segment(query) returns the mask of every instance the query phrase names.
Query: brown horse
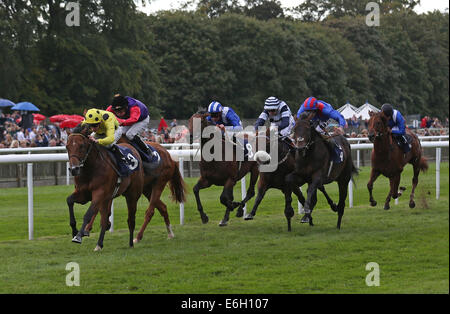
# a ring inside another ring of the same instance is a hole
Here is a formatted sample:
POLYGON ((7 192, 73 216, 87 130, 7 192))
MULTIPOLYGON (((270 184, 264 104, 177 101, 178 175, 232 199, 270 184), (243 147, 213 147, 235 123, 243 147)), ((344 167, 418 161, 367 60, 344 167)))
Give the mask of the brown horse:
POLYGON ((337 222, 337 228, 340 229, 348 190, 348 185, 353 176, 359 173, 352 161, 350 145, 343 135, 334 136, 334 141, 342 148, 342 162, 334 164, 331 152, 330 144, 315 130, 316 126, 312 119, 315 115, 315 113, 304 112, 296 122, 294 129, 294 139, 296 144, 295 165, 295 171, 286 177, 286 184, 288 188, 285 194, 285 214, 288 220, 288 231, 290 231, 290 218, 294 213, 291 204, 292 199, 289 187, 292 189, 305 183, 308 183, 307 197, 304 208, 306 221, 312 226, 313 224, 311 214, 317 202, 317 190, 324 185, 337 181, 339 189, 339 200, 337 206, 338 221, 337 222))
POLYGON ((74 237, 72 241, 76 243, 81 243, 83 236, 88 235, 85 231, 87 226, 92 223, 97 213, 100 212, 101 216, 101 232, 95 250, 97 251, 103 249, 103 240, 106 232, 110 227, 109 217, 111 213, 111 206, 113 198, 123 194, 126 199, 128 208, 129 246, 133 247, 133 234, 135 226, 135 215, 137 208, 137 202, 143 190, 144 178, 144 174, 140 157, 136 150, 130 144, 120 144, 128 148, 132 151, 139 163, 137 170, 133 172, 130 176, 123 178, 119 181, 115 163, 107 152, 107 149, 95 143, 88 138, 90 128, 86 125, 77 127, 68 139, 66 147, 69 157, 70 171, 75 177, 75 192, 68 199, 70 218, 73 233, 74 237), (81 230, 76 231, 76 223, 73 212, 73 202, 84 204, 91 200, 89 208, 85 214, 81 230))
MULTIPOLYGON (((196 198, 197 206, 199 212, 203 223, 207 223, 209 219, 203 209, 199 195, 199 191, 212 185, 223 186, 224 188, 219 201, 227 208, 223 219, 218 226, 226 226, 229 219, 229 213, 238 206, 236 217, 243 217, 243 208, 246 202, 255 195, 254 189, 257 181, 259 172, 257 163, 254 161, 240 161, 236 158, 237 152, 233 150, 232 160, 228 161, 225 158, 226 151, 225 146, 230 144, 229 139, 225 138, 220 135, 222 152, 221 155, 221 160, 217 160, 205 161, 203 152, 200 152, 201 158, 199 166, 201 175, 197 183, 193 189, 196 198), (250 181, 250 185, 247 191, 246 196, 242 202, 234 202, 233 192, 233 188, 238 181, 248 173, 251 173, 250 181)), ((210 113, 201 111, 194 114, 189 120, 189 131, 191 135, 191 143, 194 136, 194 119, 198 118, 201 122, 200 130, 201 144, 202 150, 210 139, 202 136, 204 128, 209 125, 206 118, 210 113)))
MULTIPOLYGON (((130 232, 130 246, 142 239, 144 230, 154 214, 154 210, 156 207, 164 218, 169 238, 173 238, 173 234, 166 206, 160 199, 161 194, 168 182, 172 197, 176 202, 184 202, 186 190, 184 182, 178 168, 177 163, 173 161, 168 151, 156 143, 151 144, 158 152, 162 161, 157 168, 151 171, 143 170, 143 185, 141 192, 146 196, 149 201, 149 205, 146 212, 144 224, 138 234, 137 238, 133 240, 130 232)), ((90 153, 86 155, 84 162, 71 164, 71 171, 75 178, 75 191, 67 199, 67 203, 69 208, 70 222, 72 229, 72 233, 74 237, 79 233, 76 227, 76 222, 73 209, 74 203, 85 204, 93 199, 93 189, 96 185, 93 178, 89 175, 89 168, 99 169, 95 162, 99 160, 98 156, 104 157, 108 155, 105 150, 99 155, 89 156, 90 153)), ((81 243, 81 237, 89 234, 96 215, 96 211, 88 216, 85 216, 85 220, 90 219, 87 224, 83 224, 81 235, 75 242, 81 243)), ((114 184, 117 180, 117 176, 111 175, 110 180, 103 177, 100 181, 103 185, 105 182, 114 184)), ((135 215, 129 216, 128 223, 130 228, 135 226, 135 215)), ((117 142, 121 145, 131 146, 126 138, 124 136, 117 142)), ((133 176, 123 179, 122 184, 126 181, 133 181, 133 176)), ((107 164, 109 164, 111 169, 115 166, 109 158, 107 164)), ((127 199, 127 204, 129 209, 132 202, 128 200, 126 195, 122 193, 127 199)), ((108 215, 110 215, 111 201, 108 205, 108 215)), ((106 231, 111 226, 108 220, 106 231)), ((103 149, 101 147, 93 146, 97 150, 103 149)), ((79 129, 77 132, 87 132, 79 129)), ((120 188, 116 195, 120 195, 120 188)))
MULTIPOLYGON (((372 191, 374 182, 378 177, 381 174, 388 178, 390 182, 390 190, 386 199, 384 207, 385 210, 391 209, 389 204, 392 196, 395 200, 403 192, 398 190, 401 176, 404 166, 408 163, 412 164, 414 173, 412 181, 412 189, 410 197, 409 208, 415 208, 414 196, 415 190, 418 183, 419 172, 428 170, 428 165, 426 160, 422 155, 422 151, 420 142, 416 135, 407 129, 405 133, 412 138, 411 149, 406 155, 399 146, 393 140, 390 128, 388 126, 388 117, 382 112, 377 113, 369 112, 370 116, 368 129, 369 131, 369 140, 374 143, 371 157, 372 167, 370 179, 367 185, 370 196, 370 202, 371 206, 376 206, 377 202, 373 198, 372 191)), ((404 190, 406 188, 400 188, 400 190, 404 190)))

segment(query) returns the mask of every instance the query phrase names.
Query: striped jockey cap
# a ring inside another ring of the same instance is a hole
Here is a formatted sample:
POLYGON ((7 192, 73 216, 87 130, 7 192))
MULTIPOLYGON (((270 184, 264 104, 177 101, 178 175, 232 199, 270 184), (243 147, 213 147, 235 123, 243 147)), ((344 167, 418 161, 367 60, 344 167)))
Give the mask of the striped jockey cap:
POLYGON ((317 99, 313 97, 309 97, 303 102, 304 110, 314 110, 318 109, 316 105, 317 103, 317 99))
POLYGON ((215 101, 214 101, 212 102, 211 102, 208 108, 208 112, 211 113, 217 113, 222 112, 223 107, 222 106, 219 102, 215 101))
POLYGON ((280 102, 281 104, 280 100, 275 97, 271 96, 265 100, 265 104, 264 109, 267 110, 277 110, 279 106, 280 102))

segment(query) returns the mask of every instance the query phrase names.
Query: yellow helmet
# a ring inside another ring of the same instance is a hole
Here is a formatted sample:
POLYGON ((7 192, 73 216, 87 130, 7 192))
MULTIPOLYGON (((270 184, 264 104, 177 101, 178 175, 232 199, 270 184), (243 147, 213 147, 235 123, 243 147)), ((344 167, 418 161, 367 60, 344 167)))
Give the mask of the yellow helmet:
POLYGON ((101 122, 102 121, 102 117, 99 109, 91 109, 87 111, 85 115, 85 122, 88 124, 97 124, 101 122))

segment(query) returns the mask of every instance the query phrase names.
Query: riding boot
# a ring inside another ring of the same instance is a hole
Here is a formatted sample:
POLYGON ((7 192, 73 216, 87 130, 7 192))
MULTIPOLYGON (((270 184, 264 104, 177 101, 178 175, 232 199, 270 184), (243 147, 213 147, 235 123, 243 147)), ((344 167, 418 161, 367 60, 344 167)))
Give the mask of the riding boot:
POLYGON ((110 149, 116 157, 117 159, 122 161, 126 164, 128 164, 128 162, 127 158, 123 155, 121 151, 118 147, 117 144, 113 144, 110 149))
POLYGON ((395 134, 394 137, 397 142, 399 146, 403 151, 405 154, 410 151, 410 146, 405 136, 400 134, 396 135, 395 134))
POLYGON ((148 146, 140 137, 141 136, 135 135, 132 141, 146 154, 150 157, 152 156, 152 152, 148 146))

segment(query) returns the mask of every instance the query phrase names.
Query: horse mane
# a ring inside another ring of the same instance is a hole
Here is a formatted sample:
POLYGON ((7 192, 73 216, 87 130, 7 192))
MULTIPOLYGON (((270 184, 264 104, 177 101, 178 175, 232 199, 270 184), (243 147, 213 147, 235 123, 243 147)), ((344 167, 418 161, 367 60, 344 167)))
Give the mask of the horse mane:
POLYGON ((89 129, 89 125, 88 124, 84 124, 80 123, 73 129, 72 133, 77 133, 85 135, 87 135, 89 129))

